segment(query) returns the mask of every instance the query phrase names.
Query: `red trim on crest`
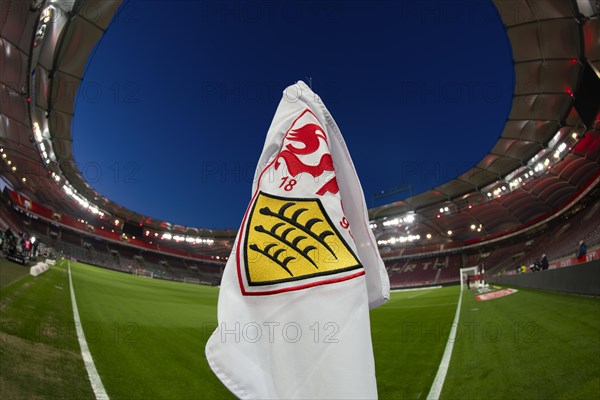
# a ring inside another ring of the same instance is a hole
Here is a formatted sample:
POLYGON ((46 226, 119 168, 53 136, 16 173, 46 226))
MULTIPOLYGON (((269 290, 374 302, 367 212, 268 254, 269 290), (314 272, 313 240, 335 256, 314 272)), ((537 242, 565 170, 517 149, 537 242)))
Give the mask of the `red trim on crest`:
POLYGON ((364 268, 363 270, 351 275, 332 279, 321 281, 314 282, 298 286, 290 287, 283 288, 270 291, 254 292, 246 292, 242 286, 242 293, 247 296, 264 295, 269 295, 282 293, 299 290, 322 285, 337 283, 355 278, 361 276, 365 275, 364 268))

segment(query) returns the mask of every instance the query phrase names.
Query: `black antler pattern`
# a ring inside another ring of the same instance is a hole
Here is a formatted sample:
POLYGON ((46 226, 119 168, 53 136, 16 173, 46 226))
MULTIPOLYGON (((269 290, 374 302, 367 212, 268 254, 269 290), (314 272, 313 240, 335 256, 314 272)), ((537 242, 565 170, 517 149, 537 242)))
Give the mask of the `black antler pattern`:
POLYGON ((265 229, 262 225, 259 225, 254 228, 257 232, 264 233, 284 243, 303 256, 318 270, 318 267, 314 260, 309 256, 309 252, 316 249, 316 247, 311 245, 306 246, 303 250, 298 245, 302 240, 308 238, 305 236, 299 236, 290 241, 286 238, 289 233, 297 229, 298 228, 292 227, 287 228, 282 234, 277 234, 276 230, 286 223, 277 223, 269 230, 265 229))
POLYGON ((292 277, 294 276, 293 274, 287 266, 289 262, 295 259, 295 257, 289 256, 282 260, 279 260, 279 256, 286 250, 282 248, 277 250, 272 254, 269 253, 269 250, 277 246, 277 244, 272 243, 261 249, 257 244, 252 244, 248 247, 253 250, 259 253, 264 255, 270 259, 282 268, 292 277))
POLYGON ((318 223, 324 221, 319 218, 312 218, 303 225, 298 221, 299 215, 308 210, 302 208, 295 211, 290 218, 284 214, 287 209, 297 204, 293 202, 289 202, 281 206, 278 212, 274 212, 268 207, 264 207, 259 210, 261 214, 277 218, 300 230, 320 243, 332 254, 335 259, 337 259, 336 255, 329 245, 328 245, 324 239, 328 236, 335 234, 331 231, 327 229, 318 235, 312 231, 313 226, 318 223))

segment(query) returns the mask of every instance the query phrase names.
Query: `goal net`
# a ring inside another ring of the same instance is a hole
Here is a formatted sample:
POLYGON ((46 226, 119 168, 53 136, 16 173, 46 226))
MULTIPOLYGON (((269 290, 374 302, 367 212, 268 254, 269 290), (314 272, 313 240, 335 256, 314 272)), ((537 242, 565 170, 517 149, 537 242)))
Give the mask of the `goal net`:
POLYGON ((460 272, 461 291, 467 289, 479 289, 485 286, 485 277, 483 267, 477 266, 472 267, 462 268, 461 267, 460 272))
POLYGON ((152 278, 154 277, 154 273, 152 271, 148 271, 144 269, 143 269, 138 268, 133 271, 133 275, 136 276, 152 278))

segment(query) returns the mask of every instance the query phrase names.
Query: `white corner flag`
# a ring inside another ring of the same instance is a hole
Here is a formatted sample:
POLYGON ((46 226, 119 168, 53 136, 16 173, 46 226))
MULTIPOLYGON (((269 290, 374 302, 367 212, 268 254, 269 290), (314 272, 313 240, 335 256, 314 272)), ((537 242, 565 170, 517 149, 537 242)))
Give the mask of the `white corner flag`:
POLYGON ((213 371, 232 393, 242 399, 369 399, 378 398, 368 310, 383 303, 389 298, 389 280, 370 228, 362 189, 346 145, 334 120, 321 101, 302 81, 286 89, 268 131, 252 191, 252 197, 242 222, 222 279, 218 304, 218 327, 206 344, 206 357, 213 371))

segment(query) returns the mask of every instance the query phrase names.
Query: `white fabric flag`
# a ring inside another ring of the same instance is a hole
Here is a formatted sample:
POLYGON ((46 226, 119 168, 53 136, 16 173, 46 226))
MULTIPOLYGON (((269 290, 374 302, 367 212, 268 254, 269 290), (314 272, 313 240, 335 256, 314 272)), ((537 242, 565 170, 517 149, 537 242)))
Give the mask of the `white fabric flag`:
POLYGON ((252 191, 252 196, 222 278, 218 304, 218 327, 206 344, 206 357, 213 371, 231 392, 240 398, 324 399, 377 398, 377 392, 368 307, 376 307, 389 299, 389 280, 370 228, 362 189, 345 143, 335 122, 321 101, 305 83, 299 82, 285 90, 267 135, 252 191))

